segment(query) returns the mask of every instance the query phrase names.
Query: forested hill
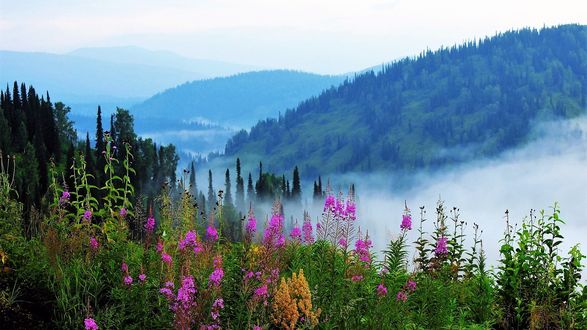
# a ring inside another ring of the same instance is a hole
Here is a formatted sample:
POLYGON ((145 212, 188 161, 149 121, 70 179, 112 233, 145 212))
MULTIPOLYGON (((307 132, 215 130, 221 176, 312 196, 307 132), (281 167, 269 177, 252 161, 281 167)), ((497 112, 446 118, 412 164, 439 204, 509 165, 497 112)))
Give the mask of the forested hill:
POLYGON ((132 108, 133 112, 139 116, 178 118, 184 120, 196 119, 215 122, 227 126, 248 127, 254 124, 261 118, 277 116, 279 112, 291 107, 295 107, 302 101, 342 82, 346 77, 320 75, 302 72, 285 70, 273 70, 242 73, 227 77, 189 82, 162 92, 137 105, 132 108))
POLYGON ((379 73, 367 72, 304 102, 278 118, 259 121, 249 132, 241 131, 226 144, 226 156, 259 159, 276 170, 290 168, 292 164, 298 164, 305 177, 337 171, 403 170, 434 167, 481 157, 494 155, 527 141, 533 123, 539 120, 573 117, 585 112, 587 89, 587 26, 566 25, 539 30, 526 29, 501 33, 493 37, 435 51, 427 51, 414 58, 408 58, 386 65, 379 73))

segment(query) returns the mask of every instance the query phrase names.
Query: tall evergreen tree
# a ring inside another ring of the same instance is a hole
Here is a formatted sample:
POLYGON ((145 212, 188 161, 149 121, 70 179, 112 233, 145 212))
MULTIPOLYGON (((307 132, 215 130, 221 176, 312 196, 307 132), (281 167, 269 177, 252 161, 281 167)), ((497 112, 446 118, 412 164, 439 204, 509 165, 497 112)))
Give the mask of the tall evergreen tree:
POLYGON ((100 185, 102 181, 102 175, 106 162, 102 153, 105 149, 104 133, 102 121, 102 115, 101 108, 102 107, 98 106, 96 124, 96 143, 95 148, 96 166, 97 170, 96 172, 98 175, 96 179, 100 185))
POLYGON ((209 181, 208 190, 208 199, 207 199, 209 210, 207 211, 211 212, 214 210, 216 203, 216 195, 214 191, 213 184, 212 172, 213 171, 209 170, 208 181, 209 181))
POLYGON ((251 204, 255 199, 255 191, 253 186, 253 182, 251 173, 249 172, 248 176, 247 193, 247 198, 248 204, 251 204))
POLYGON ((244 180, 241 175, 241 167, 240 158, 237 158, 236 165, 236 172, 237 176, 236 181, 236 206, 239 211, 244 211, 245 209, 244 185, 244 180))
POLYGON ((233 202, 232 197, 231 188, 230 173, 228 168, 227 167, 225 174, 225 193, 224 204, 228 206, 233 206, 233 202))
POLYGON ((300 176, 299 171, 297 166, 295 166, 293 173, 293 180, 292 184, 293 184, 291 193, 291 197, 293 201, 297 202, 301 202, 301 187, 300 176))
POLYGON ((192 161, 191 164, 190 168, 189 185, 190 192, 194 198, 198 198, 197 193, 196 175, 194 161, 192 161))

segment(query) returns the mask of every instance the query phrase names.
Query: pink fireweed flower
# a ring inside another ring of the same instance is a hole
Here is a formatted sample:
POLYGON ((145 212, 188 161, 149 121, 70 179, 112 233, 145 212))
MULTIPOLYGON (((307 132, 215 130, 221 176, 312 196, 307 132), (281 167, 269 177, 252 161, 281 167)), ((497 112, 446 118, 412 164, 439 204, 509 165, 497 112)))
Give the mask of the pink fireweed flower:
POLYGON ((68 203, 71 195, 70 194, 68 191, 63 191, 61 196, 59 200, 59 203, 62 204, 68 203))
POLYGON ((150 233, 154 231, 155 225, 155 220, 153 216, 149 216, 144 226, 145 230, 150 233))
POLYGON ((292 230, 290 234, 290 237, 294 240, 298 242, 300 242, 302 237, 302 233, 300 228, 297 226, 295 226, 292 230))
POLYGON ((184 239, 179 241, 178 246, 179 250, 183 250, 187 247, 192 246, 190 247, 194 247, 198 244, 196 239, 197 237, 195 232, 190 230, 185 234, 185 238, 184 239))
POLYGON ((346 204, 345 215, 351 220, 356 220, 356 207, 355 203, 351 200, 347 200, 346 204))
POLYGON ((377 287, 377 295, 380 296, 386 296, 388 291, 384 284, 382 283, 380 283, 377 287))
POLYGON ((254 294, 255 296, 260 298, 267 297, 268 293, 268 288, 266 284, 264 284, 256 289, 255 288, 254 294))
POLYGON ((160 240, 158 240, 156 247, 156 251, 159 253, 161 253, 163 249, 163 242, 160 240))
POLYGON ((247 221, 245 228, 246 232, 249 234, 253 234, 256 232, 257 228, 256 218, 254 216, 250 216, 247 221))
POLYGON ((162 254, 162 261, 168 265, 169 266, 173 265, 172 264, 172 257, 168 254, 164 252, 162 254))
POLYGON ((123 280, 125 285, 130 286, 132 284, 133 280, 133 279, 130 275, 126 275, 123 280))
POLYGON ((184 309, 188 309, 195 304, 195 296, 196 290, 193 277, 191 276, 185 276, 182 281, 182 286, 178 290, 176 299, 178 304, 184 309))
POLYGON ((401 229, 404 230, 411 230, 412 228, 412 220, 410 215, 408 214, 404 214, 402 217, 402 222, 400 226, 401 229))
POLYGON ((405 302, 407 299, 407 294, 403 291, 399 291, 396 296, 396 300, 399 301, 405 302))
POLYGON ((215 227, 213 226, 208 226, 206 232, 206 237, 210 240, 215 241, 219 239, 218 233, 215 227))
POLYGON ((138 277, 141 282, 144 282, 145 281, 147 277, 146 274, 140 274, 138 277))
POLYGON ((127 209, 123 207, 123 208, 120 209, 119 214, 120 216, 124 218, 127 214, 128 213, 127 209))
POLYGON ((90 210, 86 210, 83 215, 83 219, 87 221, 90 221, 92 217, 92 211, 90 210))
POLYGON ((363 275, 353 275, 351 278, 352 281, 355 282, 359 282, 363 280, 363 275))
POLYGON ((369 249, 372 245, 372 244, 371 240, 367 239, 363 240, 362 239, 358 239, 355 243, 355 252, 359 258, 359 260, 363 262, 368 263, 371 261, 370 256, 369 249))
POLYGON ((256 325, 254 325, 253 330, 262 330, 262 328, 260 326, 256 325))
POLYGON ((89 241, 89 243, 91 250, 96 251, 97 251, 99 247, 99 243, 95 237, 91 237, 89 241))
POLYGON ((123 261, 121 265, 121 271, 127 273, 128 271, 128 265, 123 261))
POLYGON ((283 227, 283 216, 279 214, 273 214, 270 219, 264 231, 263 237, 263 241, 264 245, 269 246, 276 246, 280 247, 284 245, 285 241, 285 238, 282 233, 283 227))
POLYGON ((348 243, 346 239, 342 238, 340 239, 339 239, 338 243, 342 248, 346 250, 348 246, 348 243))
POLYGON ((217 298, 212 305, 211 316, 213 320, 217 320, 219 318, 220 314, 220 309, 223 309, 224 307, 224 300, 221 298, 217 298))
POLYGON ((331 210, 329 211, 334 211, 335 207, 336 201, 335 197, 332 195, 328 195, 325 200, 324 209, 324 211, 331 210))
POLYGON ((97 324, 93 318, 86 318, 84 321, 85 330, 98 330, 99 328, 97 324))
POLYGON ((169 300, 173 299, 173 293, 171 289, 167 287, 163 287, 165 288, 162 288, 158 291, 161 293, 169 300))
POLYGON ((217 268, 210 274, 209 279, 209 284, 213 286, 219 286, 222 279, 224 275, 223 269, 221 268, 217 268))
POLYGON ((414 292, 416 289, 417 284, 416 283, 414 280, 410 279, 409 279, 406 285, 406 287, 409 291, 414 292))
POLYGON ((448 254, 447 243, 448 239, 445 237, 443 236, 438 239, 437 244, 435 250, 435 255, 438 256, 443 256, 447 254, 448 254))
POLYGON ((313 229, 311 221, 309 219, 305 219, 302 227, 303 237, 303 242, 307 244, 310 244, 314 242, 313 232, 312 234, 313 229))

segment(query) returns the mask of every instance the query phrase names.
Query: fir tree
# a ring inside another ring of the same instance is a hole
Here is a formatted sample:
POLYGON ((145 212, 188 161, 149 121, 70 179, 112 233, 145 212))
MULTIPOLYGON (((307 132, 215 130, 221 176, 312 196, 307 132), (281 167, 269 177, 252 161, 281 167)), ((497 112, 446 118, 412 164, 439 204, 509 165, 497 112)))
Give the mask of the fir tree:
POLYGON ((196 177, 194 161, 192 161, 191 164, 190 168, 189 185, 190 192, 194 198, 197 198, 197 192, 196 177))
POLYGON ((225 185, 224 204, 227 206, 233 206, 233 204, 231 190, 230 174, 229 169, 226 169, 225 176, 225 185))
POLYGON ((247 199, 249 204, 251 204, 255 199, 255 191, 253 186, 253 182, 251 173, 249 172, 248 176, 247 195, 247 199))
POLYGON ((293 173, 293 180, 292 184, 293 184, 291 193, 291 197, 293 201, 297 202, 301 202, 301 187, 299 171, 297 166, 295 166, 293 173))
POLYGON ((237 175, 236 182, 236 206, 239 211, 244 211, 245 207, 244 186, 244 181, 241 175, 241 167, 240 160, 241 159, 237 158, 236 165, 236 171, 237 175))
POLYGON ((209 209, 208 211, 211 212, 214 210, 216 203, 216 196, 213 187, 212 171, 210 170, 209 169, 208 182, 209 180, 208 191, 208 198, 207 198, 209 209))

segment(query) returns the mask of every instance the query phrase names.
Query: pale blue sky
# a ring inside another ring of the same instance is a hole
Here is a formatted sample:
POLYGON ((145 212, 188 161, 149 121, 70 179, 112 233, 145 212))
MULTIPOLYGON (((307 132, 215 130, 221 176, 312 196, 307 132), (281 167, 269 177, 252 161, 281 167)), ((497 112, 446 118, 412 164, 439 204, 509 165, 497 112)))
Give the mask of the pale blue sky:
POLYGON ((113 46, 134 45, 152 49, 164 49, 195 58, 206 58, 269 67, 298 69, 323 73, 339 73, 358 70, 409 55, 414 55, 426 48, 432 49, 514 28, 572 23, 587 24, 587 0, 534 1, 526 0, 499 0, 487 1, 465 0, 231 0, 140 0, 107 0, 95 1, 73 0, 0 0, 0 44, 2 49, 64 53, 84 46, 113 46))

